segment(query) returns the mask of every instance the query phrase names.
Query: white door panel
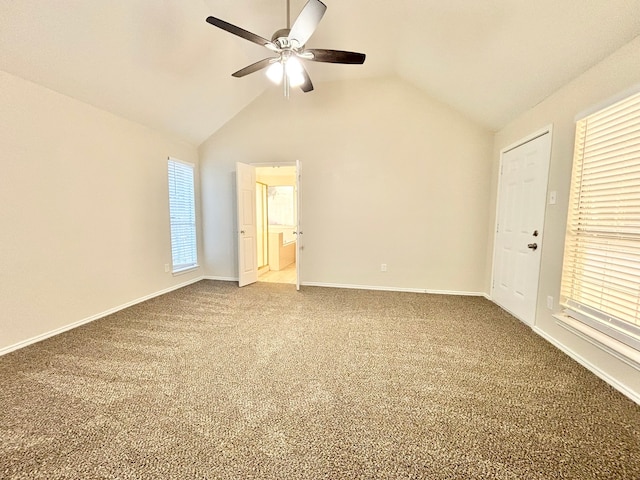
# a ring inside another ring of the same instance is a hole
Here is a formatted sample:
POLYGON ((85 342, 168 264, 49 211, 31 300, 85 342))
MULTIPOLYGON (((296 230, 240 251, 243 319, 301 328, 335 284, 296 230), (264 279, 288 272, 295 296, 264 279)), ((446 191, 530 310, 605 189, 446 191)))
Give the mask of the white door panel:
POLYGON ((547 132, 534 139, 503 153, 501 160, 501 170, 496 239, 494 252, 494 277, 492 295, 494 301, 529 325, 533 325, 535 317, 545 211, 548 173, 551 143, 551 133, 547 132), (537 248, 530 248, 531 244, 536 244, 537 248))
POLYGON ((238 227, 238 261, 239 283, 240 287, 256 282, 258 277, 257 256, 256 201, 256 174, 253 166, 237 162, 236 168, 237 209, 238 227))

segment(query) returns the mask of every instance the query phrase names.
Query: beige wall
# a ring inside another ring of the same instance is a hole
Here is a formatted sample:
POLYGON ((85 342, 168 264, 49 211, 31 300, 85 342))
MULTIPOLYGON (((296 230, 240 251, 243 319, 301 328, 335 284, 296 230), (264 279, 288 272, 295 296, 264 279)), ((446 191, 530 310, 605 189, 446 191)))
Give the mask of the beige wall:
POLYGON ((164 264, 171 263, 166 158, 171 156, 197 164, 197 149, 123 119, 19 78, 0 72, 0 226, 0 351, 144 297, 189 281, 201 275, 201 271, 175 277, 164 271, 164 264))
POLYGON ((301 257, 302 282, 481 293, 485 290, 486 252, 490 225, 489 212, 492 135, 446 106, 434 101, 397 77, 321 84, 312 95, 296 94, 287 102, 277 87, 269 90, 200 146, 206 275, 224 278, 237 278, 234 171, 236 161, 250 163, 302 161, 301 221, 304 251, 301 257), (381 262, 389 265, 386 273, 379 272, 381 262))
MULTIPOLYGON (((553 123, 552 155, 550 168, 548 189, 557 191, 557 205, 547 205, 545 220, 545 230, 543 242, 541 271, 535 328, 553 342, 557 343, 600 375, 619 388, 640 398, 640 375, 638 371, 588 343, 559 326, 546 306, 546 299, 550 294, 555 300, 555 311, 560 310, 557 304, 559 296, 563 250, 575 130, 575 116, 583 111, 608 99, 640 83, 640 36, 620 50, 512 122, 496 134, 493 158, 492 191, 493 195, 491 211, 495 213, 499 158, 499 153, 501 149, 538 130, 553 123)), ((493 238, 493 229, 489 243, 488 258, 492 256, 493 238)), ((486 284, 489 289, 491 271, 487 270, 486 284)))

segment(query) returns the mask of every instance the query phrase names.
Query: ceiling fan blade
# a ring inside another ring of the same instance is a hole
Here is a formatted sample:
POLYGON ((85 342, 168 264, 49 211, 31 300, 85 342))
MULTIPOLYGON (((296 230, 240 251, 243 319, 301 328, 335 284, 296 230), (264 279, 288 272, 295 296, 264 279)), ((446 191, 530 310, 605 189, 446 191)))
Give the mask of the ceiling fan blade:
POLYGON ((278 57, 269 57, 271 58, 266 58, 248 66, 243 68, 244 69, 239 70, 232 74, 233 77, 240 78, 250 74, 258 71, 268 66, 272 63, 278 60, 278 57))
POLYGON ((337 50, 315 49, 306 49, 304 53, 311 52, 313 56, 306 59, 313 61, 330 63, 351 64, 363 64, 367 55, 361 53, 337 50))
POLYGON ((288 39, 298 41, 298 47, 304 46, 316 29, 327 8, 326 5, 319 0, 309 0, 306 4, 291 28, 288 39))
POLYGON ((209 16, 206 20, 208 23, 228 32, 255 43, 266 47, 277 52, 278 47, 270 41, 262 37, 215 17, 209 16))
POLYGON ((305 93, 307 93, 315 89, 312 83, 308 73, 304 67, 302 67, 302 72, 304 79, 304 83, 300 85, 301 90, 305 93))

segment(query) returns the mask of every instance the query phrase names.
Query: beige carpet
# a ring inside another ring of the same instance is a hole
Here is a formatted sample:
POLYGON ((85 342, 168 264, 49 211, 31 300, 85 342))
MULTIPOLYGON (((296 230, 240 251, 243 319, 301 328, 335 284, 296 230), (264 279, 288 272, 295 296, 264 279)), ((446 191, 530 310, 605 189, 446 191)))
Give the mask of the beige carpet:
POLYGON ((640 408, 485 299, 402 293, 339 290, 307 287, 298 293, 292 286, 262 283, 239 289, 232 283, 204 281, 0 358, 0 479, 640 479, 640 408))

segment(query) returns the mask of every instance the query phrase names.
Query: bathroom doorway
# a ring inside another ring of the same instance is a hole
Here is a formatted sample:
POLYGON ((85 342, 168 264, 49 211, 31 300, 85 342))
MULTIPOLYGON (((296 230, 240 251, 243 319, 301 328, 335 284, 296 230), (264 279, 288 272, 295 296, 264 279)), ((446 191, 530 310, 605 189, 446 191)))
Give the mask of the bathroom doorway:
POLYGON ((295 165, 256 166, 256 197, 258 265, 258 282, 297 284, 297 278, 298 204, 296 186, 297 169, 295 165))

